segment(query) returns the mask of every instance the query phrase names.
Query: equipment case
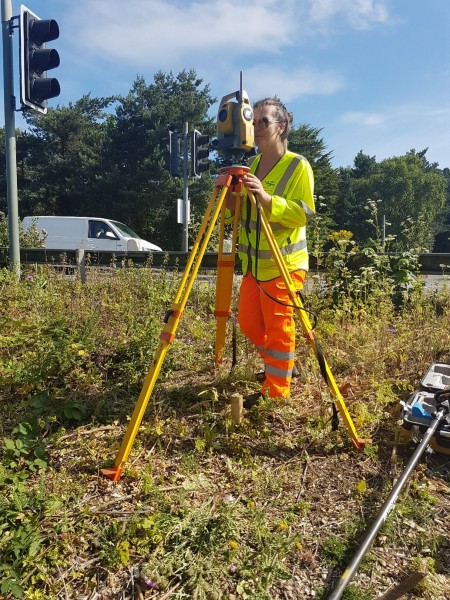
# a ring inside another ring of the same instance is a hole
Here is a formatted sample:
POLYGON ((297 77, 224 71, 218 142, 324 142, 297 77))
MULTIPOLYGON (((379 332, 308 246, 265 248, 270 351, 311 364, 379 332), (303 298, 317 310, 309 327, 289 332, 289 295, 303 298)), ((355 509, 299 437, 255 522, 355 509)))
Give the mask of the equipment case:
MULTIPOLYGON (((415 391, 406 402, 402 402, 403 407, 402 411, 403 427, 407 432, 412 432, 413 428, 417 428, 420 433, 424 433, 430 425, 437 407, 436 392, 450 388, 450 365, 443 363, 433 363, 429 369, 421 382, 421 389, 415 391)), ((431 440, 430 445, 436 452, 450 455, 450 415, 447 415, 442 421, 435 434, 431 440)))

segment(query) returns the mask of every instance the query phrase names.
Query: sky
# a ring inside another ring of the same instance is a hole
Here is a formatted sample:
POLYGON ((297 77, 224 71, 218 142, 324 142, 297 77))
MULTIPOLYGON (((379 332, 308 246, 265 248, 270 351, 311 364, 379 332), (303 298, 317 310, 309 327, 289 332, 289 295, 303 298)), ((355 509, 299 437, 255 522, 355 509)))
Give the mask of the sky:
MULTIPOLYGON (((450 0, 277 0, 95 0, 26 0, 26 6, 43 19, 56 19, 61 37, 47 45, 58 50, 62 64, 50 73, 60 81, 61 95, 49 101, 50 106, 67 106, 89 93, 95 98, 128 93, 138 75, 150 85, 157 71, 177 75, 180 71, 194 69, 217 100, 209 113, 215 118, 222 97, 239 89, 241 71, 244 88, 252 102, 267 96, 278 95, 293 114, 296 126, 305 123, 319 130, 335 167, 350 167, 359 151, 380 160, 428 148, 426 156, 430 162, 437 162, 440 168, 450 167, 450 0)), ((19 97, 18 34, 15 29, 14 51, 15 95, 19 97)), ((5 0, 12 3, 12 15, 19 15, 21 2, 5 0)), ((21 114, 16 112, 16 127, 24 128, 21 114)), ((4 126, 3 97, 1 93, 0 117, 4 126)))

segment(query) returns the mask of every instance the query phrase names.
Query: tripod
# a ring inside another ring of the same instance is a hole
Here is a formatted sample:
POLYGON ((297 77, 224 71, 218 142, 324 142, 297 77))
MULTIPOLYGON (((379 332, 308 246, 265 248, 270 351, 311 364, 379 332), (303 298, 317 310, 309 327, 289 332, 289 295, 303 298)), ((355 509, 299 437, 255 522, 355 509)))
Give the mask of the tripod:
MULTIPOLYGON (((231 313, 231 301, 241 193, 243 175, 250 170, 247 166, 234 166, 221 168, 198 233, 188 260, 174 300, 164 319, 165 324, 160 335, 160 340, 121 445, 112 468, 102 469, 102 473, 114 481, 119 480, 135 439, 155 384, 170 344, 173 340, 213 230, 220 216, 219 251, 218 255, 215 311, 216 325, 215 360, 217 364, 222 362, 224 353, 227 321, 231 313), (223 250, 226 205, 224 201, 229 190, 236 192, 237 198, 233 224, 232 249, 230 254, 225 254, 223 250)), ((305 336, 312 346, 319 364, 321 372, 336 402, 340 414, 348 430, 354 445, 358 451, 362 451, 365 441, 359 438, 344 401, 321 350, 300 298, 285 264, 280 250, 274 239, 270 225, 262 209, 261 212, 262 231, 267 240, 301 324, 305 336)), ((251 203, 257 208, 257 202, 255 196, 248 192, 251 203)))

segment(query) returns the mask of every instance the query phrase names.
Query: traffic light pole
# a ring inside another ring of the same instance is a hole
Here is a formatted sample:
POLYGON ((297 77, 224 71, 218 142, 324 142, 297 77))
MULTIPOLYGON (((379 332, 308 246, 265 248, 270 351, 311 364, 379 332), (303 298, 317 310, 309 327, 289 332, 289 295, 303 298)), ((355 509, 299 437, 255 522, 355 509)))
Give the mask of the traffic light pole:
POLYGON ((182 249, 181 247, 182 252, 188 252, 188 240, 189 242, 188 228, 189 212, 188 208, 189 204, 188 185, 188 167, 187 169, 188 161, 188 122, 185 122, 183 126, 183 138, 182 136, 183 147, 183 216, 182 249))
POLYGON ((5 147, 7 190, 7 194, 10 264, 11 268, 20 278, 20 255, 18 213, 17 173, 16 150, 15 121, 15 104, 13 70, 13 43, 11 23, 12 15, 12 0, 1 0, 3 55, 4 93, 5 128, 5 147))

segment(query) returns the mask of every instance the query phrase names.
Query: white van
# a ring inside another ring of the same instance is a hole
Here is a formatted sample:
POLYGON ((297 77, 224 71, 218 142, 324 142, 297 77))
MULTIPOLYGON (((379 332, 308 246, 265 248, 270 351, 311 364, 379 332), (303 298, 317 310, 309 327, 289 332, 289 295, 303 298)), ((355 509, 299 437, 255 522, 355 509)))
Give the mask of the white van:
POLYGON ((45 241, 45 249, 73 250, 82 249, 89 251, 121 251, 126 252, 143 251, 148 252, 163 251, 160 247, 140 238, 135 232, 126 225, 120 222, 103 218, 83 217, 48 216, 28 216, 23 219, 23 228, 28 229, 34 225, 37 229, 39 234, 45 241))

